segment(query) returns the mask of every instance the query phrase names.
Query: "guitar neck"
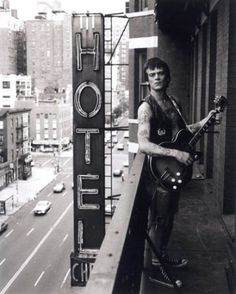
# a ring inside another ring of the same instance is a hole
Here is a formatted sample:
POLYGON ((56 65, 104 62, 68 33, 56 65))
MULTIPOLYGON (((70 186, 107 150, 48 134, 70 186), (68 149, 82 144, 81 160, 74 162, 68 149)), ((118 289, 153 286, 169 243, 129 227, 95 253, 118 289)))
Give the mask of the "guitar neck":
POLYGON ((214 115, 213 113, 210 117, 204 124, 195 134, 188 144, 192 150, 193 146, 194 147, 201 137, 206 131, 209 127, 211 123, 212 118, 214 115))

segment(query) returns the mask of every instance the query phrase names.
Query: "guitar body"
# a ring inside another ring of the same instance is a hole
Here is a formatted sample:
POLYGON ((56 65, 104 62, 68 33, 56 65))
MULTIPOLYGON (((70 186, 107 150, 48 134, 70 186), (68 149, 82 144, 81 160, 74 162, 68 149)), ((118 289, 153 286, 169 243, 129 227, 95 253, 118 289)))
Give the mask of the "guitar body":
MULTIPOLYGON (((166 157, 160 157, 156 156, 149 158, 149 164, 151 172, 155 179, 160 180, 163 186, 170 190, 177 190, 181 188, 185 185, 191 180, 192 176, 192 166, 187 166, 181 163, 174 158, 165 156, 166 157)), ((188 152, 194 155, 194 151, 190 148, 188 144, 193 137, 193 134, 187 130, 183 129, 178 132, 173 141, 169 142, 164 142, 160 143, 160 146, 171 149, 175 149, 188 152)))
MULTIPOLYGON (((165 156, 163 157, 154 156, 149 158, 149 164, 151 172, 154 178, 159 181, 165 187, 170 190, 174 191, 180 189, 190 181, 192 177, 192 166, 187 166, 181 163, 174 158, 165 156)), ((194 135, 186 129, 180 130, 175 137, 171 142, 164 142, 160 144, 160 146, 171 149, 176 149, 181 151, 185 151, 189 153, 196 159, 196 155, 199 156, 199 153, 194 151, 194 147, 197 141, 200 139, 201 135, 205 133, 209 126, 216 118, 216 114, 222 112, 227 104, 227 98, 223 96, 216 96, 214 100, 215 106, 215 110, 209 113, 210 115, 203 125, 194 135)))

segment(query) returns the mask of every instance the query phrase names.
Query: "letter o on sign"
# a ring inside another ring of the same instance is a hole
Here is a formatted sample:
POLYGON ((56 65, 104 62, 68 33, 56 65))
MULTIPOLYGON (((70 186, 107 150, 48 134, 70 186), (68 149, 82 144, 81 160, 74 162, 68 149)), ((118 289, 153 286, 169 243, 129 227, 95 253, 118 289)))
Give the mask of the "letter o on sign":
POLYGON ((101 108, 102 100, 101 93, 99 89, 95 83, 88 81, 87 81, 80 84, 77 89, 74 96, 74 100, 75 108, 79 114, 83 117, 87 118, 91 118, 95 116, 99 111, 101 108), (95 92, 96 96, 96 104, 93 110, 90 112, 89 113, 85 111, 84 110, 81 105, 81 97, 82 93, 85 88, 90 88, 95 92))

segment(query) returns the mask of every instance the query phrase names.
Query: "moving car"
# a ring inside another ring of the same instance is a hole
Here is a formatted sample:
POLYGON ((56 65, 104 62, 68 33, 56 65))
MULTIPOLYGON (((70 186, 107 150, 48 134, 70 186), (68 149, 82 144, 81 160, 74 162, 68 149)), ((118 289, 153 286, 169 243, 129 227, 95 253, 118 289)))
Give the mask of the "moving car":
POLYGON ((37 203, 33 211, 35 215, 44 215, 48 212, 52 205, 53 204, 49 201, 45 200, 42 200, 38 202, 37 203))
POLYGON ((8 226, 7 220, 0 220, 0 234, 1 234, 5 231, 7 230, 8 226))
POLYGON ((115 177, 119 177, 123 174, 123 170, 119 169, 117 169, 113 171, 113 176, 115 177))
POLYGON ((54 186, 53 191, 55 193, 59 193, 64 191, 65 189, 65 184, 63 182, 59 182, 61 183, 58 183, 54 186))
POLYGON ((123 143, 119 143, 118 145, 117 143, 117 150, 124 150, 124 144, 123 143))

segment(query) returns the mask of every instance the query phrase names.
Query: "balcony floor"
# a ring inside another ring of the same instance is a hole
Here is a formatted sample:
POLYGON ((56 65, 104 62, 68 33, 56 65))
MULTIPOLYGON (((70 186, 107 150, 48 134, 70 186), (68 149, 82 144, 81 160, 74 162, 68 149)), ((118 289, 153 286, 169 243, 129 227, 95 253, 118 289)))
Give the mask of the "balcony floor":
MULTIPOLYGON (((175 269, 172 274, 181 280, 183 284, 181 291, 182 294, 224 294, 229 293, 227 283, 225 272, 225 266, 227 263, 227 252, 226 245, 228 237, 221 222, 217 216, 214 195, 211 180, 193 180, 183 191, 178 215, 176 216, 176 220, 171 240, 169 246, 169 251, 172 255, 184 257, 188 258, 190 262, 187 268, 183 269, 175 269)), ((142 274, 141 293, 146 294, 158 293, 162 294, 175 293, 174 289, 164 287, 150 281, 145 274, 142 274)), ((148 257, 148 249, 146 249, 146 264, 148 257)))

